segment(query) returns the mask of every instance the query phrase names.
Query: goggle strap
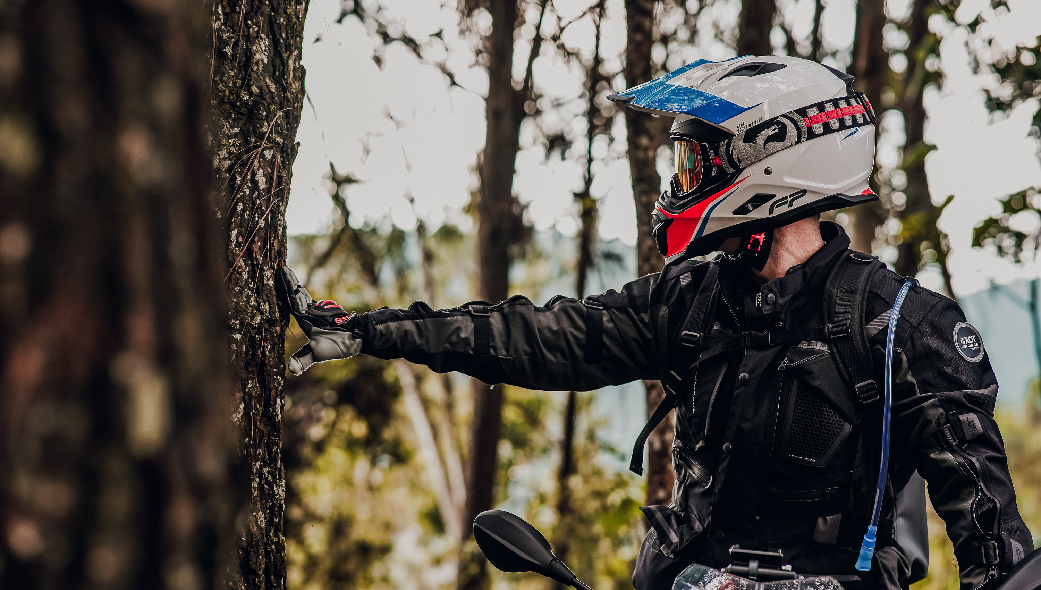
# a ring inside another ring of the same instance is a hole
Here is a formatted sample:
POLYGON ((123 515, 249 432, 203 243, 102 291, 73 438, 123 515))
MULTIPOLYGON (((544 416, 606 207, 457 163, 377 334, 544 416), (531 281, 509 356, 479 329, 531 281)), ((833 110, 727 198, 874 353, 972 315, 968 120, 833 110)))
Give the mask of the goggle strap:
POLYGON ((778 152, 803 142, 835 133, 854 130, 862 126, 875 124, 876 118, 873 109, 865 94, 860 91, 848 96, 830 99, 799 108, 762 122, 746 129, 740 134, 721 142, 719 152, 723 157, 723 168, 729 173, 746 168, 778 152))

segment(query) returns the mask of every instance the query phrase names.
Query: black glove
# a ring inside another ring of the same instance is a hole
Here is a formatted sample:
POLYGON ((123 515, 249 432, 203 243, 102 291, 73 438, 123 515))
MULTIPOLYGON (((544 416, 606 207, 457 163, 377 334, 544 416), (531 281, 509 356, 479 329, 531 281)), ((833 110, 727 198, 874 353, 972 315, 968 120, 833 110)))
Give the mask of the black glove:
POLYGON ((353 357, 361 351, 362 341, 352 333, 354 314, 344 311, 340 305, 330 300, 314 301, 305 288, 301 286, 298 278, 289 267, 283 267, 279 273, 291 311, 310 341, 293 354, 289 361, 289 371, 295 375, 300 375, 314 363, 353 357))

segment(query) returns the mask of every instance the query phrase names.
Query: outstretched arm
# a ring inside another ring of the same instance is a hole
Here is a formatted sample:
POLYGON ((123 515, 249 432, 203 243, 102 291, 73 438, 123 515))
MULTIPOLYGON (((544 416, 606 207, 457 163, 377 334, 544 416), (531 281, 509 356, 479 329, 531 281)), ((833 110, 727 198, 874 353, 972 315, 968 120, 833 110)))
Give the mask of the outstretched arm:
POLYGON ((453 309, 433 310, 420 301, 403 310, 386 308, 351 317, 339 310, 340 316, 327 320, 328 310, 313 302, 288 268, 282 274, 294 313, 312 341, 293 357, 300 363, 289 366, 304 371, 310 363, 346 357, 361 352, 380 358, 400 358, 426 365, 439 372, 459 371, 490 383, 504 383, 536 389, 590 389, 642 379, 656 378, 655 349, 649 295, 658 275, 650 275, 626 285, 621 292, 610 291, 583 301, 557 296, 541 307, 518 295, 496 305, 474 302, 453 309))

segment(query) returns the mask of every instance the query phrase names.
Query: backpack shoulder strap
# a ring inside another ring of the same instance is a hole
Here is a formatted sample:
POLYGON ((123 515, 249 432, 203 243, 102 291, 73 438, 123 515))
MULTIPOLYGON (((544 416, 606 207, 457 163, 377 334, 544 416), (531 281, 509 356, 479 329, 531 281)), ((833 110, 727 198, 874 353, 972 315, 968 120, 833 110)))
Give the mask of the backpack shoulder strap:
MULTIPOLYGON (((713 261, 709 263, 702 281, 695 293, 687 314, 675 338, 669 339, 674 343, 673 349, 688 348, 701 348, 706 319, 719 291, 718 274, 718 262, 713 261)), ((674 376, 676 372, 670 371, 669 377, 674 376)))
MULTIPOLYGON (((688 347, 695 353, 702 352, 702 334, 706 317, 710 311, 719 291, 718 278, 718 262, 713 261, 709 263, 702 281, 699 285, 676 337, 667 339, 673 349, 688 347)), ((661 379, 665 396, 649 417, 634 446, 629 470, 639 475, 643 475, 643 452, 646 441, 652 432, 676 406, 686 386, 686 382, 702 359, 699 355, 695 354, 690 364, 678 372, 674 369, 669 370, 661 379)))
POLYGON ((830 344, 838 360, 837 364, 844 379, 854 390, 860 403, 867 404, 879 399, 879 388, 873 378, 873 360, 865 331, 865 315, 867 287, 872 276, 886 266, 876 258, 854 251, 849 251, 836 266, 827 282, 824 300, 824 313, 828 323, 838 327, 838 335, 831 340, 830 344))

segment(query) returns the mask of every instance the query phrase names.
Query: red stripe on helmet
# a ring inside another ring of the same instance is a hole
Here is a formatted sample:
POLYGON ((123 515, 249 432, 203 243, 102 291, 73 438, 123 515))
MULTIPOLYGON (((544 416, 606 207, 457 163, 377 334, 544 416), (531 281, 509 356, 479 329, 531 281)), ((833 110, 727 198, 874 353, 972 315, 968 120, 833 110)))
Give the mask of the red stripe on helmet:
POLYGON ((804 118, 804 122, 807 127, 827 122, 831 120, 856 115, 865 114, 866 112, 864 105, 859 104, 850 106, 830 110, 804 118))
POLYGON ((672 256, 684 250, 690 242, 698 227, 703 221, 707 222, 707 216, 702 220, 706 210, 714 203, 728 196, 729 191, 749 177, 746 176, 709 197, 699 202, 687 209, 677 214, 669 213, 656 204, 656 210, 674 221, 666 229, 667 245, 668 249, 666 256, 672 256))

